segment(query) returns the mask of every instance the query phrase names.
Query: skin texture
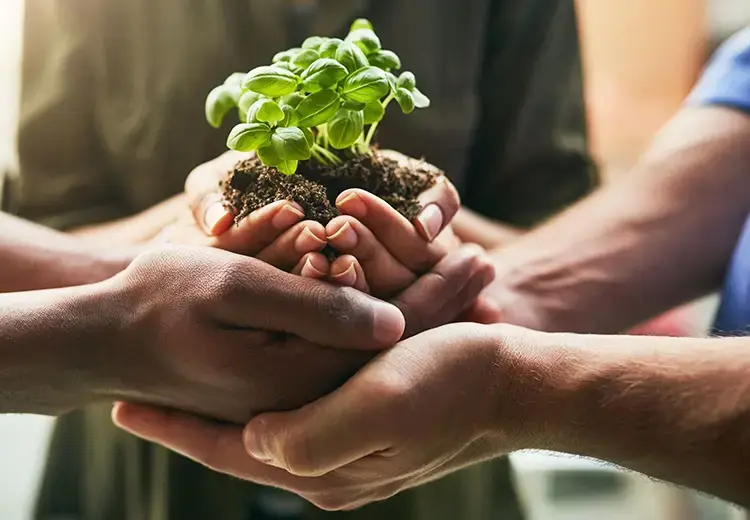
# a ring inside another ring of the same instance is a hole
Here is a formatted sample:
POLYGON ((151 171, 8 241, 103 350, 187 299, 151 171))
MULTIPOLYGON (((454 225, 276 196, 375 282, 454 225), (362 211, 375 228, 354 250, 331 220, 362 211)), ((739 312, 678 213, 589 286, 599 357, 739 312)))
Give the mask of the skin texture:
POLYGON ((457 319, 493 279, 494 271, 481 248, 443 241, 441 232, 460 205, 456 192, 446 180, 425 194, 423 204, 440 208, 438 220, 414 226, 379 200, 364 192, 358 195, 365 205, 342 202, 343 209, 354 205, 361 219, 389 238, 382 242, 357 219, 342 216, 358 232, 350 252, 337 259, 333 266, 319 252, 329 240, 327 230, 317 222, 305 221, 301 207, 283 200, 260 209, 236 226, 222 205, 217 183, 240 157, 230 152, 193 170, 186 183, 186 193, 125 221, 63 235, 4 216, 0 220, 6 240, 0 241, 0 252, 10 265, 1 278, 0 290, 25 290, 93 283, 77 292, 65 291, 3 295, 2 303, 9 317, 4 328, 4 410, 56 413, 102 399, 121 399, 183 409, 222 420, 244 422, 259 411, 295 408, 334 389, 375 354, 356 350, 363 345, 376 349, 393 345, 399 339, 457 319), (389 298, 401 325, 363 314, 377 302, 352 291, 337 291, 333 285, 311 286, 308 278, 321 278, 369 292, 368 274, 376 295, 389 298), (58 384, 71 387, 49 403, 49 384, 34 391, 27 389, 22 378, 42 356, 49 372, 60 372, 58 384), (232 251, 256 260, 200 249, 161 250, 156 245, 170 242, 232 251), (49 336, 56 336, 64 347, 47 357, 49 336), (103 357, 94 345, 110 343, 115 336, 118 344, 103 357), (405 253, 396 261, 383 244, 400 250, 408 242, 405 253), (440 235, 434 242, 421 238, 419 229, 440 235), (48 314, 70 325, 58 328, 48 322, 48 314), (278 378, 271 367, 283 367, 285 378, 278 378), (347 349, 318 348, 314 343, 347 349), (19 347, 31 347, 27 358, 19 347), (59 255, 50 257, 48 245, 59 255), (206 352, 206 345, 222 345, 206 352), (37 331, 27 342, 27 331, 37 331), (305 328, 301 337, 292 332, 305 328), (104 255, 101 240, 109 247, 104 255))
POLYGON ((744 506, 750 504, 745 491, 750 483, 746 446, 750 429, 750 394, 747 381, 750 364, 747 339, 691 339, 596 336, 540 333, 505 325, 487 326, 458 323, 419 335, 380 355, 339 390, 297 411, 262 415, 249 423, 243 433, 239 428, 214 425, 185 414, 124 406, 114 409, 115 421, 213 468, 246 479, 291 490, 326 510, 349 510, 430 481, 461 468, 518 449, 545 449, 601 458, 644 473, 709 492, 744 506), (461 392, 444 381, 462 381, 461 392), (462 410, 461 421, 456 421, 456 410, 462 410))
MULTIPOLYGON (((746 490, 750 480, 744 455, 750 429, 747 339, 706 340, 548 334, 514 327, 457 324, 415 336, 379 356, 339 390, 295 412, 259 415, 246 428, 218 427, 184 414, 124 405, 114 411, 115 422, 127 429, 231 475, 293 490, 325 509, 352 509, 465 466, 519 448, 547 448, 597 457, 748 505, 746 490)), ((631 174, 493 254, 499 276, 483 295, 494 304, 495 318, 537 330, 616 333, 644 319, 718 287, 750 205, 747 167, 750 162, 750 116, 722 108, 683 109, 662 131, 631 174)))
POLYGON ((295 408, 332 390, 374 355, 377 350, 393 345, 400 337, 452 320, 492 281, 493 269, 479 248, 465 247, 450 256, 388 304, 354 290, 289 274, 257 260, 215 249, 175 247, 141 253, 124 271, 105 281, 74 288, 1 294, 0 303, 4 317, 0 331, 0 389, 0 410, 7 412, 58 413, 96 401, 122 399, 183 409, 226 421, 244 422, 260 410, 295 408))

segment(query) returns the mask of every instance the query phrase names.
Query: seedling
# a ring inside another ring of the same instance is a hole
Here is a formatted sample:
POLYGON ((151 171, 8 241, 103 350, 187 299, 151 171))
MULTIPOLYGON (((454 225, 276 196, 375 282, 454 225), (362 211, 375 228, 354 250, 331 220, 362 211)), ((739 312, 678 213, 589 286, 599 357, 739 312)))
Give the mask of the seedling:
POLYGON ((395 75, 401 67, 401 60, 394 52, 384 49, 369 20, 355 20, 345 40, 314 36, 306 39, 299 48, 294 48, 275 54, 271 65, 258 67, 247 73, 234 73, 210 92, 206 101, 206 118, 211 125, 218 128, 229 113, 236 109, 240 122, 228 133, 227 146, 231 149, 245 152, 256 151, 261 163, 287 175, 295 174, 299 162, 313 158, 323 165, 340 164, 342 153, 357 156, 371 154, 375 133, 390 103, 395 100, 405 115, 417 108, 427 108, 431 101, 417 88, 414 74, 408 71, 395 75))

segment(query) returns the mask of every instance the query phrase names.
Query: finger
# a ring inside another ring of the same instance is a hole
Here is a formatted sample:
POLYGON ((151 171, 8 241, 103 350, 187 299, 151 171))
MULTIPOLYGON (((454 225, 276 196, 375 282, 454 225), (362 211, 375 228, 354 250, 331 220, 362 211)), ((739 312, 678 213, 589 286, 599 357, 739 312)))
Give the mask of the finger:
POLYGON ((494 269, 490 259, 480 247, 475 245, 467 245, 448 255, 430 272, 420 278, 400 295, 392 301, 402 312, 406 320, 405 336, 409 337, 420 332, 448 323, 461 313, 464 306, 456 311, 454 316, 447 318, 458 304, 455 298, 478 277, 481 282, 477 282, 482 289, 494 279, 494 269))
POLYGON ((294 475, 305 477, 319 477, 376 452, 390 447, 382 440, 389 421, 383 415, 388 409, 370 397, 364 400, 361 392, 362 384, 354 378, 334 392, 296 411, 264 414, 255 417, 248 424, 243 435, 246 451, 256 460, 284 470, 294 475))
POLYGON ((331 266, 329 279, 334 284, 346 287, 351 287, 363 292, 370 294, 370 289, 367 282, 366 276, 358 260, 354 257, 350 255, 344 255, 334 260, 331 266))
MULTIPOLYGON (((392 305, 365 295, 359 291, 286 273, 256 259, 224 253, 206 268, 212 270, 205 279, 214 279, 219 284, 208 292, 208 304, 215 310, 215 318, 228 327, 249 327, 271 331, 287 332, 319 345, 344 348, 377 349, 390 347, 398 341, 404 330, 404 318, 400 311, 392 305)), ((179 253, 175 253, 177 263, 186 261, 179 253)), ((205 256, 208 252, 204 250, 200 253, 205 256)))
POLYGON ((305 221, 297 224, 285 232, 255 256, 258 259, 283 270, 289 270, 299 263, 300 259, 308 253, 321 251, 326 245, 326 234, 325 229, 320 223, 312 221, 305 221))
POLYGON ((195 168, 188 176, 185 183, 185 190, 189 205, 197 223, 208 236, 218 236, 230 227, 234 217, 231 211, 224 206, 221 182, 227 179, 235 164, 248 155, 229 151, 216 158, 195 168))
POLYGON ((451 221, 460 208, 460 199, 457 191, 446 177, 440 175, 434 185, 422 194, 418 199, 422 208, 420 212, 414 219, 414 225, 424 240, 431 243, 451 221))
POLYGON ((342 192, 337 199, 336 204, 341 213, 355 218, 370 230, 380 242, 397 260, 411 271, 420 273, 429 269, 445 255, 446 251, 442 243, 429 243, 424 240, 414 225, 382 199, 364 190, 353 189, 342 192))
POLYGON ((254 211, 244 218, 237 224, 215 239, 214 247, 249 256, 255 256, 278 239, 281 235, 303 219, 304 212, 301 206, 291 201, 279 200, 254 211))
POLYGON ((291 271, 291 273, 308 278, 321 280, 327 278, 330 271, 330 264, 326 257, 319 253, 312 252, 303 256, 295 267, 291 271))
POLYGON ((502 322, 502 314, 500 305, 492 298, 480 295, 472 305, 471 305, 459 316, 458 321, 470 322, 484 324, 492 324, 502 322))
POLYGON ((300 489, 301 483, 298 479, 279 470, 259 462, 248 456, 243 444, 243 427, 219 424, 182 412, 144 405, 125 403, 118 403, 112 410, 112 420, 117 426, 130 433, 150 442, 156 443, 199 463, 213 470, 264 485, 273 485, 291 490, 300 489))
POLYGON ((326 227, 328 243, 339 252, 351 255, 356 258, 364 273, 372 293, 382 298, 388 298, 396 294, 412 283, 417 278, 409 269, 402 264, 381 244, 372 232, 355 218, 347 216, 334 218, 326 227))

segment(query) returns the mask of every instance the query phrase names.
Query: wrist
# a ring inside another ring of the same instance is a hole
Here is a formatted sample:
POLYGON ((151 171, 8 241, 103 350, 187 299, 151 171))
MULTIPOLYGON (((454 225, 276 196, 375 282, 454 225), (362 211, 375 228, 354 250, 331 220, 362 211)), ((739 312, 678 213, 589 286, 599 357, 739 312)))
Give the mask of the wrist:
POLYGON ((504 451, 527 449, 553 450, 568 438, 571 422, 575 422, 574 414, 581 408, 581 397, 575 384, 584 354, 564 338, 572 335, 546 333, 507 324, 492 325, 493 374, 492 417, 491 428, 503 445, 504 451))
POLYGON ((4 412, 33 413, 56 415, 97 401, 106 394, 110 386, 106 371, 106 345, 116 333, 114 325, 118 315, 108 311, 99 289, 95 284, 68 288, 5 294, 0 296, 0 313, 4 318, 4 325, 0 330, 0 372, 1 382, 0 405, 4 412))

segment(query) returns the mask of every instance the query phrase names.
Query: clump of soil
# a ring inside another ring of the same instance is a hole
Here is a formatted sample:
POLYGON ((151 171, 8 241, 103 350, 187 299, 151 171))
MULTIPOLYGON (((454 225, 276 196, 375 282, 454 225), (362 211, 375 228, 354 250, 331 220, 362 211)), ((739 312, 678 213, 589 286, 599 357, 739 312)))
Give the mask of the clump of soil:
POLYGON ((237 223, 253 211, 278 200, 291 200, 301 205, 308 219, 315 220, 325 225, 339 213, 334 203, 339 194, 348 189, 359 188, 370 192, 383 199, 409 220, 415 217, 421 209, 417 199, 420 194, 433 185, 440 172, 432 168, 407 165, 375 151, 372 156, 345 157, 341 164, 329 166, 319 164, 313 160, 300 163, 296 174, 288 176, 279 173, 276 169, 265 166, 256 157, 237 163, 224 187, 224 196, 228 206, 234 212, 237 223))

